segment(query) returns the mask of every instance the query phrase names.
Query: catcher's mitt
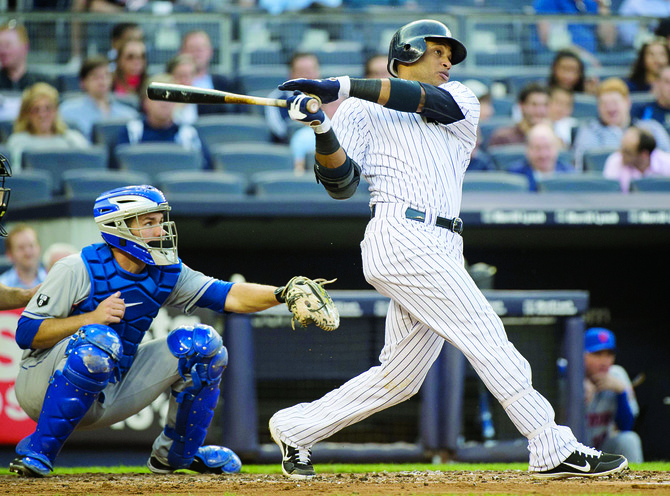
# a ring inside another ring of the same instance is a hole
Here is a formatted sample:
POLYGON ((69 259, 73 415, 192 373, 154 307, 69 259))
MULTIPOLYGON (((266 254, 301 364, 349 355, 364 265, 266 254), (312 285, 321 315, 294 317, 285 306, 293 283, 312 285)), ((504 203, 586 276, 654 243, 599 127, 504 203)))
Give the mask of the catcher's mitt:
POLYGON ((277 299, 284 302, 293 315, 292 324, 294 330, 296 321, 304 327, 312 323, 327 331, 338 329, 340 320, 339 313, 327 291, 322 287, 326 284, 333 283, 336 279, 331 280, 319 279, 312 280, 303 276, 295 276, 283 287, 278 289, 277 299))

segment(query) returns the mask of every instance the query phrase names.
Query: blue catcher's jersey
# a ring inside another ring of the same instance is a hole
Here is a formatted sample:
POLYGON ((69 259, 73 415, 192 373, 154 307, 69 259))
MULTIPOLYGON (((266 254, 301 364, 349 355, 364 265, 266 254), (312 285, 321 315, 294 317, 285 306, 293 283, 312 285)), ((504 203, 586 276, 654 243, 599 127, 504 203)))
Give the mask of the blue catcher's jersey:
POLYGON ((123 347, 122 356, 115 374, 115 379, 121 378, 132 365, 137 348, 160 308, 175 287, 182 268, 181 263, 167 266, 146 266, 146 270, 139 274, 126 272, 115 263, 112 252, 107 244, 101 243, 85 247, 81 254, 90 276, 91 288, 88 298, 75 307, 73 315, 94 311, 100 303, 111 295, 119 291, 126 307, 124 316, 120 323, 109 325, 116 331, 122 342, 123 347))

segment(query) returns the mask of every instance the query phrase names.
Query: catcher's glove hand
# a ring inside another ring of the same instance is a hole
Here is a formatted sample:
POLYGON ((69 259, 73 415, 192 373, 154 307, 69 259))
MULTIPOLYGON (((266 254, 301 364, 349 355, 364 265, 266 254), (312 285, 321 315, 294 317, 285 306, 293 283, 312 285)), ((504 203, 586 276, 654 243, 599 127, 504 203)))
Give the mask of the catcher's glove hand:
POLYGON ((336 280, 317 279, 313 280, 303 276, 295 276, 284 287, 278 288, 275 292, 278 301, 285 302, 288 308, 293 313, 292 326, 294 330, 296 321, 304 327, 312 323, 327 331, 338 329, 340 320, 339 313, 332 299, 323 286, 336 280))

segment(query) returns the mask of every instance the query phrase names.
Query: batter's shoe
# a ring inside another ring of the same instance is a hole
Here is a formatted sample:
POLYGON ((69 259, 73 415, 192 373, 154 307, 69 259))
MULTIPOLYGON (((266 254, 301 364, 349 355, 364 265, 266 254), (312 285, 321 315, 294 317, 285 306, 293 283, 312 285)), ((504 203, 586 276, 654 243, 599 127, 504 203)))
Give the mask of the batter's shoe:
POLYGON ((16 473, 21 476, 30 477, 45 477, 52 471, 52 467, 44 462, 34 457, 25 455, 16 457, 9 465, 9 471, 16 473))
POLYGON ((573 477, 597 477, 611 475, 622 471, 628 467, 628 461, 623 455, 608 454, 580 444, 565 460, 556 467, 550 470, 535 472, 531 472, 531 476, 538 478, 553 479, 573 477))
POLYGON ((279 434, 271 419, 269 425, 270 431, 273 439, 280 448, 282 455, 282 470, 283 474, 292 479, 299 480, 312 479, 315 475, 315 471, 311 461, 311 450, 292 447, 286 444, 280 439, 279 434))
MULTIPOLYGON (((240 472, 242 464, 238 456, 231 449, 221 446, 210 445, 200 447, 197 452, 192 463, 187 469, 200 473, 223 474, 231 474, 240 472)), ((168 474, 173 473, 176 469, 158 460, 156 456, 151 456, 147 462, 147 466, 151 472, 158 474, 168 474)))

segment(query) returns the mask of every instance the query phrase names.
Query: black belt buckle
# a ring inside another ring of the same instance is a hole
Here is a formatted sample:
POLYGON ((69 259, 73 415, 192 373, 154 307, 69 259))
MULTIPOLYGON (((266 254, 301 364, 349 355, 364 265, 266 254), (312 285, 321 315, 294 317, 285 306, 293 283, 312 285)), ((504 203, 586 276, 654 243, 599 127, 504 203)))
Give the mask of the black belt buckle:
POLYGON ((451 230, 455 233, 461 235, 463 231, 464 225, 462 219, 458 217, 452 219, 452 225, 451 230))

